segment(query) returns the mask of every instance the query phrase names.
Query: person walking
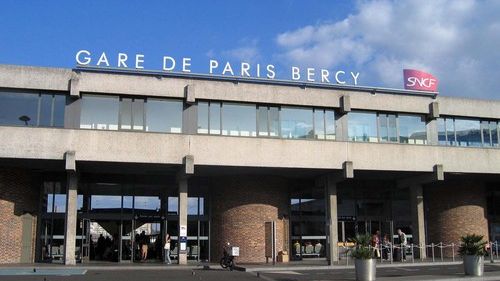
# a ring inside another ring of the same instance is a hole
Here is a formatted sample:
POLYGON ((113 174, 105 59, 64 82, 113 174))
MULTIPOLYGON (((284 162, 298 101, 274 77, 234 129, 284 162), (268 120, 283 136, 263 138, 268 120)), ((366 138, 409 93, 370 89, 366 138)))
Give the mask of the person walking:
POLYGON ((399 236, 401 251, 401 259, 402 261, 406 261, 406 253, 407 241, 407 237, 405 233, 400 229, 397 229, 398 236, 399 236))
POLYGON ((168 264, 171 264, 170 253, 170 243, 171 241, 170 236, 167 232, 165 239, 164 249, 164 253, 165 257, 164 258, 164 262, 168 264))
POLYGON ((374 255, 376 258, 380 258, 381 255, 380 250, 380 231, 378 230, 372 235, 372 239, 371 243, 373 248, 374 255))

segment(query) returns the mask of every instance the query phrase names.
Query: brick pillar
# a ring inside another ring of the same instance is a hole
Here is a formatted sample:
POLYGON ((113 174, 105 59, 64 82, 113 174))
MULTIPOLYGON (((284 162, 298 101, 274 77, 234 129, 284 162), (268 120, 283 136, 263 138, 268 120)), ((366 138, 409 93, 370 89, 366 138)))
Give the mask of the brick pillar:
MULTIPOLYGON (((488 224, 486 216, 486 196, 484 186, 480 183, 472 181, 446 181, 439 184, 434 184, 426 187, 425 192, 428 220, 427 224, 429 237, 427 244, 443 242, 444 244, 459 243, 461 236, 474 233, 475 234, 484 235, 486 241, 488 238, 488 224)), ((444 248, 444 256, 449 257, 453 254, 451 248, 444 248)), ((436 256, 438 256, 440 251, 435 248, 436 256)), ((457 255, 456 247, 455 249, 455 255, 457 255)))
POLYGON ((21 257, 24 255, 34 256, 34 246, 36 243, 36 220, 38 211, 39 199, 39 187, 32 185, 31 175, 28 171, 13 169, 0 169, 0 264, 11 263, 18 263, 22 262, 21 257), (32 233, 26 233, 27 229, 23 229, 23 219, 26 215, 24 214, 30 214, 34 216, 35 221, 33 221, 32 233), (31 253, 23 252, 23 235, 26 239, 27 235, 32 236, 31 247, 31 253))
POLYGON ((277 252, 288 249, 288 245, 284 245, 288 239, 283 237, 289 233, 283 228, 288 226, 288 193, 285 180, 277 177, 265 176, 233 176, 216 178, 212 180, 210 188, 211 200, 211 260, 217 263, 222 256, 223 245, 228 242, 232 245, 240 247, 240 256, 236 258, 236 263, 261 263, 266 261, 265 252, 265 222, 275 221, 277 230, 277 252))

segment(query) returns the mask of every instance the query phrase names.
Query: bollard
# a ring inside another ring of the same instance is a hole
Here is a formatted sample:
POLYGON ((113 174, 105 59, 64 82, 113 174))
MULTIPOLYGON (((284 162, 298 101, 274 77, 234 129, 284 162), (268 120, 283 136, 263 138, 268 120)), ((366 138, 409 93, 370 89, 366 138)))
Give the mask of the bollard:
POLYGON ((394 247, 392 243, 390 245, 390 263, 393 264, 393 263, 394 247))
POLYGON ((455 259, 455 254, 454 247, 454 243, 451 244, 452 248, 452 260, 454 263, 455 259))
POLYGON ((497 260, 499 258, 498 245, 499 244, 497 240, 495 243, 496 250, 496 254, 497 260))
POLYGON ((415 245, 411 244, 411 251, 412 259, 412 263, 414 263, 414 246, 415 245))
POLYGON ((493 243, 490 242, 490 263, 494 263, 493 250, 493 243))
POLYGON ((432 262, 435 262, 434 245, 434 243, 431 243, 432 257, 432 262))
POLYGON ((440 251, 441 261, 443 262, 444 261, 443 252, 443 246, 442 242, 438 243, 440 244, 439 248, 440 246, 440 251))
POLYGON ((378 246, 380 247, 379 251, 380 255, 380 262, 383 263, 383 245, 381 244, 378 246))

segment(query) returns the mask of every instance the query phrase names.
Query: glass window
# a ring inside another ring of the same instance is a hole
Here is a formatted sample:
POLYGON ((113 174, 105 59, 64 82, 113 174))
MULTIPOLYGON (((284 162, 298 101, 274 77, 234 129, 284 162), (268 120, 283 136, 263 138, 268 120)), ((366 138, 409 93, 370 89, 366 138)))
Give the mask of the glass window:
POLYGON ((451 118, 447 118, 445 119, 446 129, 446 137, 448 145, 455 145, 456 143, 455 131, 455 127, 454 120, 451 118))
POLYGON ((480 124, 479 120, 455 119, 455 123, 456 139, 458 146, 472 146, 476 147, 481 146, 480 124))
POLYGON ((335 140, 335 114, 333 110, 325 110, 325 125, 326 135, 326 139, 331 140, 335 140))
POLYGON ((380 114, 379 119, 379 132, 380 140, 384 142, 387 142, 388 140, 388 133, 387 120, 387 116, 384 114, 380 114))
POLYGON ((396 142, 398 141, 397 137, 397 126, 396 115, 394 114, 389 114, 387 115, 388 127, 388 131, 389 141, 392 142, 396 142))
POLYGON ((297 139, 312 138, 314 137, 313 122, 313 113, 312 109, 300 108, 296 108, 282 107, 281 110, 281 137, 289 139, 297 139))
POLYGON ((377 142, 377 117, 375 113, 361 112, 351 112, 348 116, 348 130, 349 140, 354 141, 377 142))
POLYGON ((203 215, 205 214, 204 210, 205 206, 204 201, 204 197, 199 197, 199 215, 203 215))
POLYGON ((197 128, 197 132, 200 134, 208 134, 209 126, 208 128, 209 122, 208 114, 209 110, 209 103, 207 102, 198 102, 197 109, 198 121, 197 128))
POLYGON ((491 140, 491 136, 490 131, 489 121, 481 121, 480 124, 483 140, 483 145, 486 146, 492 146, 491 140))
POLYGON ((118 209, 118 213, 122 205, 122 198, 121 196, 111 195, 91 195, 91 210, 103 209, 107 209, 109 210, 114 209, 118 209))
POLYGON ((82 95, 82 104, 81 113, 80 128, 87 129, 114 130, 118 130, 119 104, 119 98, 110 96, 98 96, 82 95))
POLYGON ((168 197, 168 214, 170 215, 174 215, 178 214, 178 197, 168 197))
POLYGON ((132 128, 132 99, 124 98, 123 98, 120 103, 120 129, 129 130, 132 128))
POLYGON ((53 100, 53 96, 44 94, 40 96, 40 108, 38 126, 43 126, 47 127, 52 125, 52 114, 53 100))
POLYGON ((490 122, 490 128, 492 140, 492 145, 496 147, 500 146, 499 145, 499 134, 500 122, 490 122))
POLYGON ((379 113, 379 129, 380 141, 385 142, 397 142, 397 128, 396 115, 394 114, 387 114, 379 113))
POLYGON ((39 95, 37 94, 17 92, 0 92, 0 125, 7 125, 30 126, 36 126, 38 117, 38 109, 39 95))
POLYGON ((137 211, 138 209, 143 210, 152 210, 159 211, 160 209, 161 202, 159 197, 155 196, 135 196, 134 199, 134 207, 137 211))
POLYGON ((325 115, 324 110, 320 109, 314 109, 314 130, 315 138, 318 139, 325 139, 325 115))
POLYGON ((221 134, 221 104, 218 102, 210 102, 209 107, 209 130, 210 134, 221 134))
POLYGON ((144 130, 144 100, 142 99, 134 99, 132 105, 132 129, 135 130, 144 130))
MULTIPOLYGON (((403 115, 398 116, 399 125, 400 143, 419 144, 426 144, 427 142, 426 124, 424 118, 424 117, 419 116, 403 115)), ((441 143, 442 134, 439 130, 439 140, 441 143)), ((439 119, 438 121, 438 127, 440 131, 442 127, 439 124, 439 119)))
POLYGON ((198 197, 188 197, 188 215, 198 215, 198 197))
POLYGON ((269 136, 272 137, 279 137, 280 135, 280 123, 279 108, 277 107, 269 107, 269 113, 268 111, 269 121, 269 136))
POLYGON ((437 119, 438 135, 438 143, 441 145, 445 145, 447 144, 446 133, 446 129, 445 118, 439 118, 437 119))
POLYGON ((224 103, 222 107, 222 135, 239 136, 256 136, 256 109, 255 105, 235 104, 228 103, 224 103))
POLYGON ((52 126, 57 127, 64 127, 64 115, 66 103, 66 96, 62 95, 54 95, 54 104, 53 111, 52 126))
POLYGON ((257 115, 258 121, 257 119, 258 131, 258 135, 261 136, 269 136, 268 111, 268 107, 266 106, 258 106, 257 113, 258 117, 257 115))
MULTIPOLYGON (((182 133, 182 124, 183 102, 179 100, 164 100, 148 99, 146 105, 146 131, 157 132, 182 133)), ((208 115, 207 113, 205 117, 208 115)))

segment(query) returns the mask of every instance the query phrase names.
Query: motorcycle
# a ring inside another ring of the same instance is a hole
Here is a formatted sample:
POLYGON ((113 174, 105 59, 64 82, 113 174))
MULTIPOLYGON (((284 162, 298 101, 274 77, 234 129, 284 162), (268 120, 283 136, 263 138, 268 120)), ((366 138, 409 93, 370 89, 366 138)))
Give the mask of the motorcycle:
POLYGON ((234 256, 230 255, 228 251, 229 248, 230 250, 230 247, 229 242, 226 247, 223 248, 223 256, 220 261, 220 263, 221 267, 225 269, 227 268, 231 271, 233 270, 235 265, 234 262, 234 256))

